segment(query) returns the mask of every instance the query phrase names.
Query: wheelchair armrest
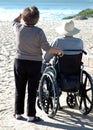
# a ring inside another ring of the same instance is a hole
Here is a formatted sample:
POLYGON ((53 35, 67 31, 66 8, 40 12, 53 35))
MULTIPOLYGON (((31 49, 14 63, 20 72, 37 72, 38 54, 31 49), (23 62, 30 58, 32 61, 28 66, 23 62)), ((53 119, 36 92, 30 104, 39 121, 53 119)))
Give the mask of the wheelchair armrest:
POLYGON ((87 54, 87 52, 83 50, 82 51, 86 56, 87 54))

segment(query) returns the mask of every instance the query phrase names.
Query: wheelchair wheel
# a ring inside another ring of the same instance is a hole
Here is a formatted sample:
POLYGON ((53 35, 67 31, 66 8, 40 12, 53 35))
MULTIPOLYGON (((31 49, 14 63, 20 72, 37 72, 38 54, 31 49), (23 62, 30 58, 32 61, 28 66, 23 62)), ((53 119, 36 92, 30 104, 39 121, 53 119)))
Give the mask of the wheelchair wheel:
POLYGON ((39 99, 37 99, 37 105, 39 109, 42 109, 41 106, 39 99))
POLYGON ((73 93, 67 93, 67 96, 66 100, 67 104, 70 108, 74 108, 76 105, 76 95, 73 93))
POLYGON ((46 73, 47 74, 44 74, 41 78, 39 86, 39 95, 40 105, 42 109, 48 116, 49 117, 51 118, 55 116, 58 108, 59 99, 57 85, 55 81, 54 82, 50 75, 46 73))
POLYGON ((87 115, 92 109, 93 105, 93 82, 91 76, 85 71, 83 71, 82 74, 82 82, 80 86, 80 89, 77 96, 77 103, 80 111, 83 115, 87 115))

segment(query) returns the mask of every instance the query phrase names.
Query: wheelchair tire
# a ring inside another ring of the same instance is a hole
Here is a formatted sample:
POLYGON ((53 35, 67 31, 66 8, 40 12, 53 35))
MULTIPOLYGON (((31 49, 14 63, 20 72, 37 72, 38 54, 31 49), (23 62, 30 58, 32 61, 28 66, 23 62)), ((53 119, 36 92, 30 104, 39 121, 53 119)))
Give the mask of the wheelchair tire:
POLYGON ((80 86, 80 88, 76 97, 78 106, 80 111, 83 115, 86 115, 92 110, 93 106, 93 80, 91 76, 85 71, 83 69, 82 76, 82 82, 80 86))
POLYGON ((41 105, 39 99, 37 99, 37 105, 39 109, 42 109, 40 105, 41 105))
POLYGON ((41 109, 46 113, 48 117, 53 118, 56 114, 58 107, 59 101, 59 97, 58 93, 57 84, 56 83, 48 73, 44 73, 42 77, 41 78, 39 85, 39 97, 41 109))

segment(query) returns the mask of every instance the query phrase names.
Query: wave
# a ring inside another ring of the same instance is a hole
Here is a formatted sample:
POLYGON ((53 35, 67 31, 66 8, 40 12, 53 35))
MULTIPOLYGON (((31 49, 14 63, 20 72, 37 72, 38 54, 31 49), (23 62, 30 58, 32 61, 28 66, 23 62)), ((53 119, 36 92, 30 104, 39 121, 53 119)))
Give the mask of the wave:
MULTIPOLYGON (((80 11, 81 10, 77 10, 65 9, 61 10, 63 9, 40 9, 40 19, 51 20, 59 20, 65 17, 74 15, 80 11)), ((23 10, 21 9, 8 9, 0 8, 0 21, 11 21, 21 13, 22 13, 23 10)))

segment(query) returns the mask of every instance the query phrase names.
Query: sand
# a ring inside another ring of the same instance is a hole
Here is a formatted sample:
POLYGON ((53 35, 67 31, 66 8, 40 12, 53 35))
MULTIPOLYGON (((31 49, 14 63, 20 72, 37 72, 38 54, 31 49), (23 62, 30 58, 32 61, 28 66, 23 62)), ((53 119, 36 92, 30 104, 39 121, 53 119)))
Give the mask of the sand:
MULTIPOLYGON (((13 116, 14 108, 14 87, 15 89, 13 70, 13 65, 14 61, 16 44, 15 41, 15 37, 12 26, 10 22, 0 22, 0 130, 51 130, 75 130, 73 129, 81 130, 85 129, 83 130, 93 129, 93 112, 86 116, 82 116, 78 109, 70 109, 67 107, 64 93, 62 96, 65 98, 61 98, 63 99, 61 102, 64 107, 62 111, 58 111, 57 114, 54 119, 52 119, 48 118, 37 106, 37 115, 41 117, 43 120, 43 121, 36 124, 32 123, 28 123, 26 120, 26 108, 25 109, 25 114, 23 115, 25 118, 25 120, 24 121, 20 121, 16 120, 13 116)), ((76 27, 80 28, 81 30, 80 34, 77 34, 76 37, 82 38, 82 39, 84 42, 84 48, 88 53, 88 55, 92 55, 93 53, 93 19, 91 18, 87 20, 74 20, 75 22, 76 27)), ((38 26, 43 28, 47 37, 48 41, 51 43, 55 38, 59 36, 55 31, 55 28, 60 25, 61 25, 62 20, 58 21, 39 21, 38 26)))

